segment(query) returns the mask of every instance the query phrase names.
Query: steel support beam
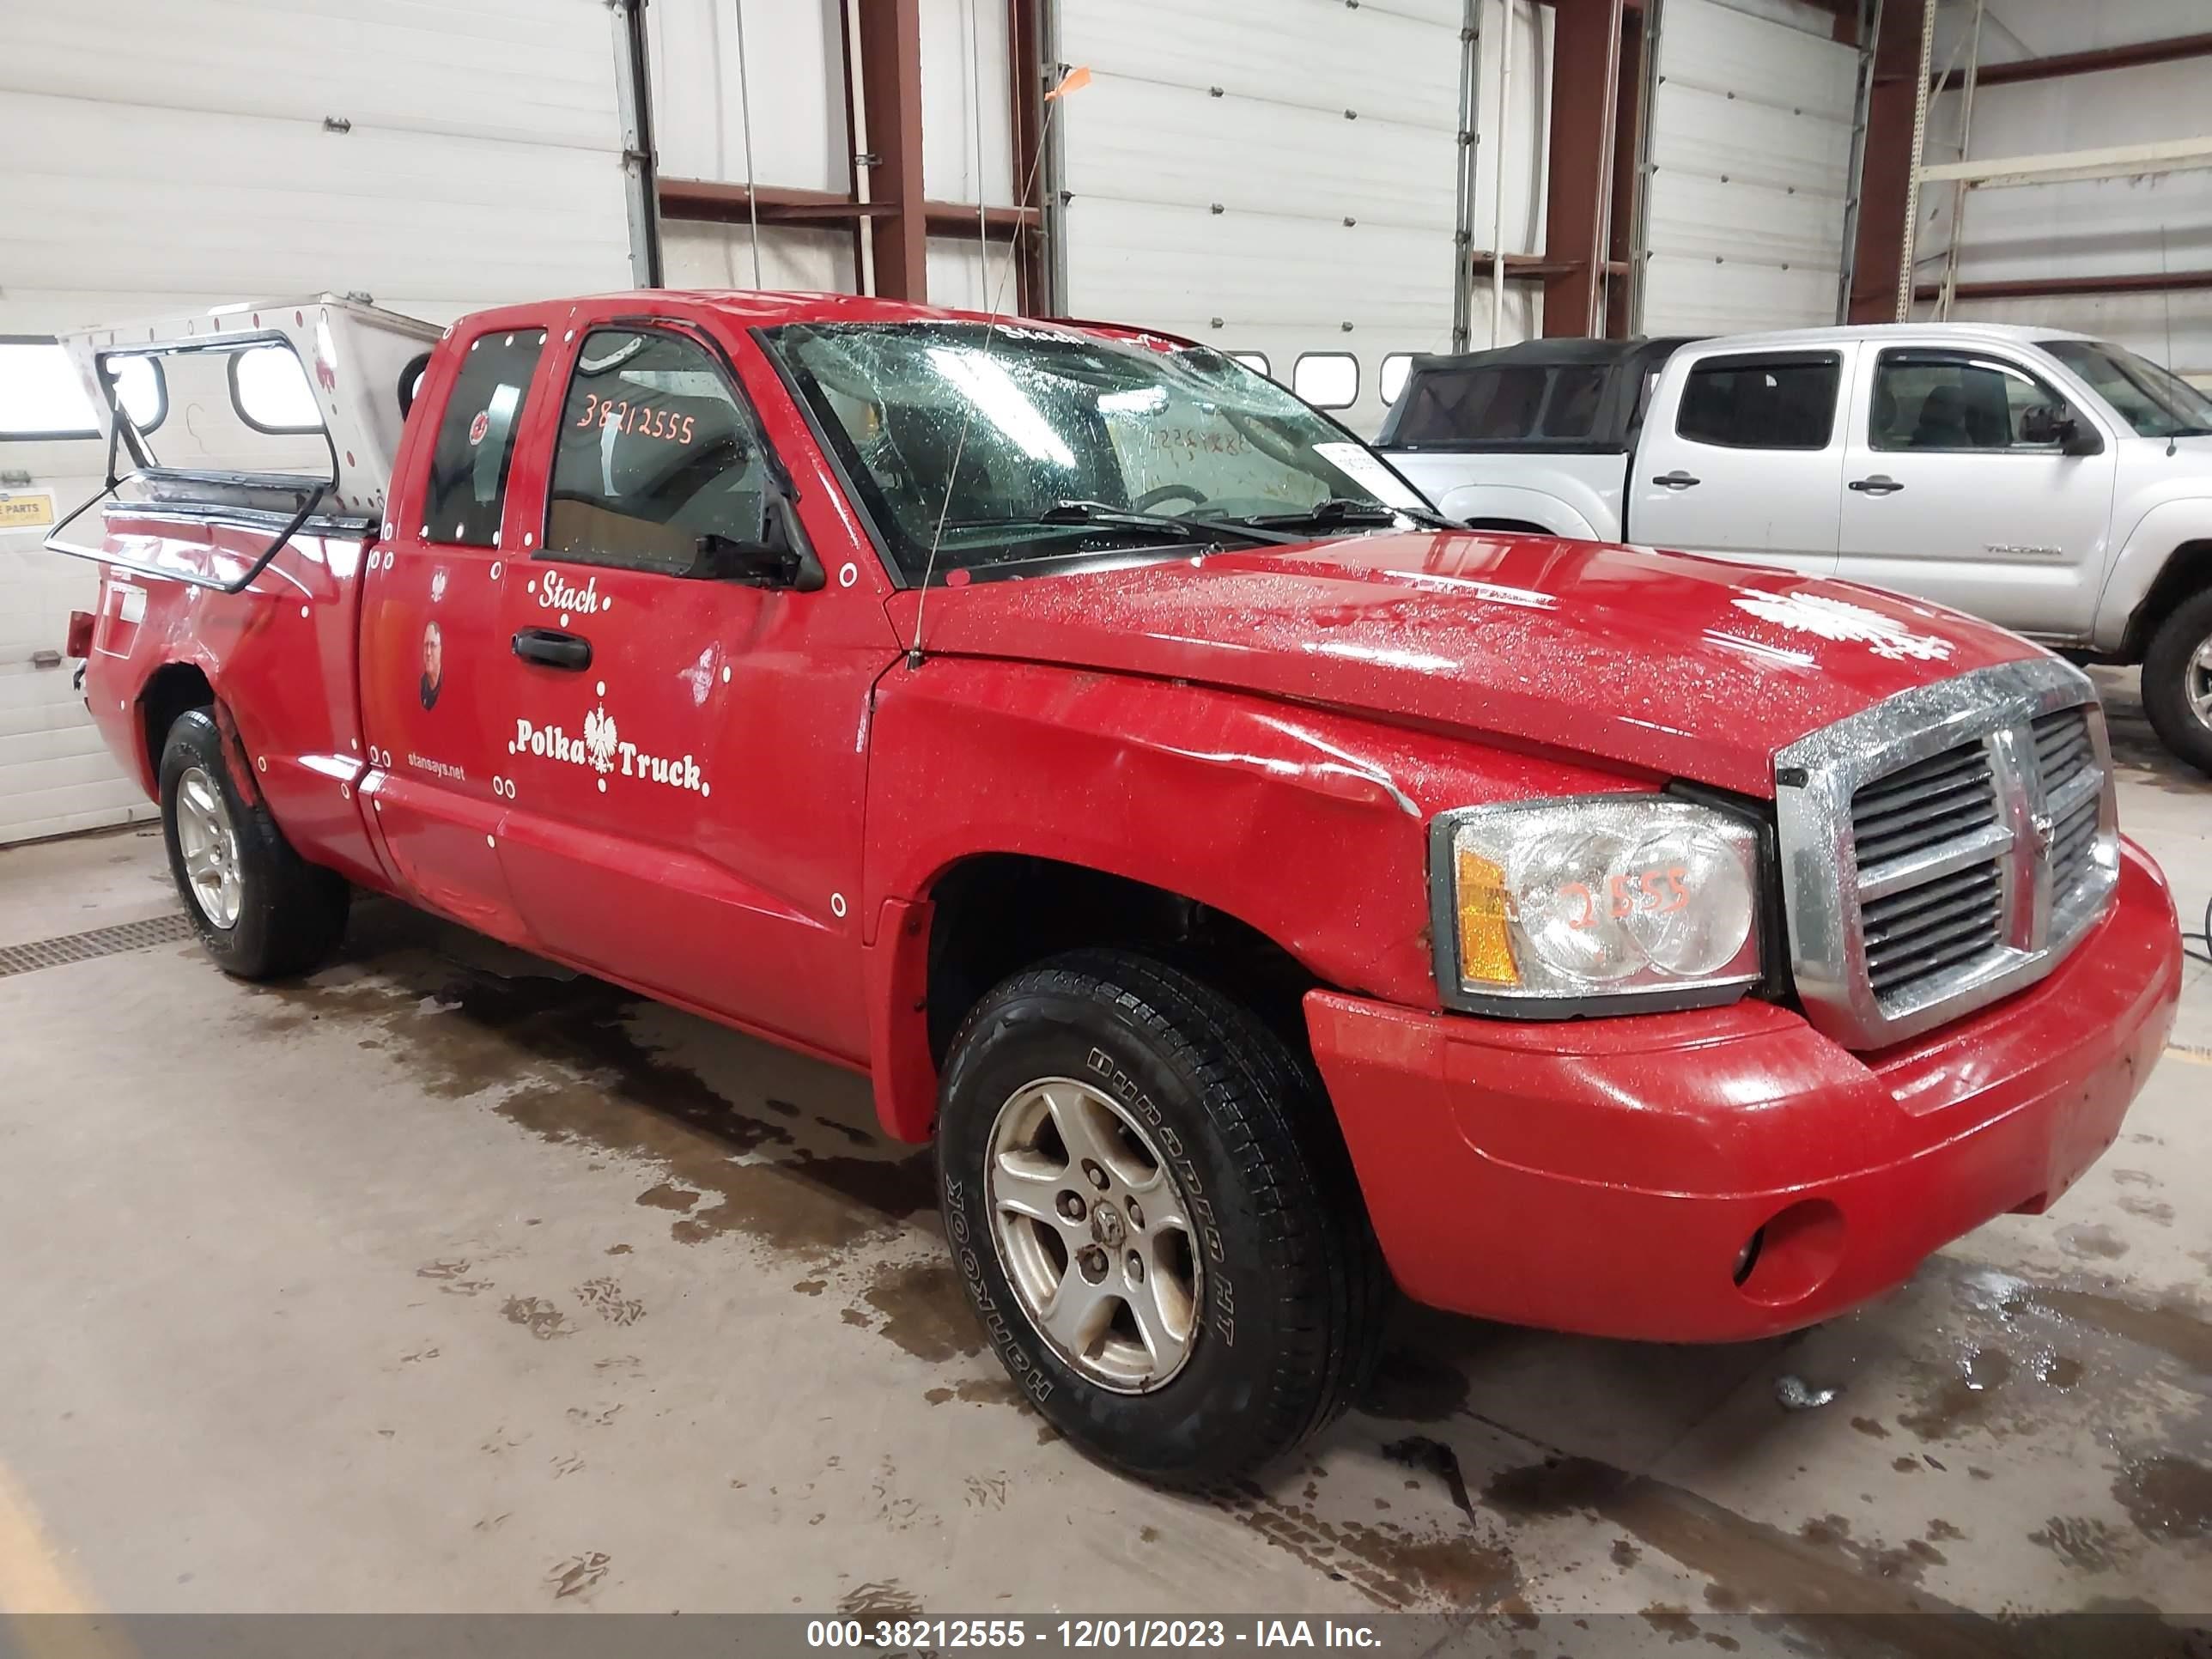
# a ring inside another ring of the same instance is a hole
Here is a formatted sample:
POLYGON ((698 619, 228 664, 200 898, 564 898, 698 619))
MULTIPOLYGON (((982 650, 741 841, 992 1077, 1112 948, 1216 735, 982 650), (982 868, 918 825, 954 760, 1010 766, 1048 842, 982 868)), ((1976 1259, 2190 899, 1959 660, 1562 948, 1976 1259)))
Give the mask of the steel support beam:
POLYGON ((2142 144, 1930 165, 1921 169, 1924 183, 1948 181, 1975 188, 2022 186, 2074 180, 2144 176, 2212 167, 2212 138, 2197 137, 2142 144))
MULTIPOLYGON (((2140 67, 2212 55, 2212 33, 2200 33, 1980 66, 1978 77, 1981 86, 2005 84, 2140 67)), ((1941 93, 1961 85, 1964 72, 1954 70, 1948 76, 1935 77, 1931 88, 1941 93)))
POLYGON ((872 252, 875 292, 883 297, 921 301, 927 298, 926 260, 927 227, 923 191, 919 0, 854 0, 867 137, 872 157, 866 232, 872 252))
POLYGON ((1923 8, 1911 0, 1894 0, 1886 7, 1879 40, 1863 158, 1851 269, 1853 276, 1847 320, 1853 322, 1889 321, 1896 315, 1906 215, 1912 174, 1912 143, 1918 66, 1922 58, 1923 8))
POLYGON ((1617 73, 1610 198, 1607 204, 1606 243, 1608 276, 1599 286, 1604 301, 1603 333, 1607 338, 1624 338, 1632 333, 1639 206, 1644 182, 1641 161, 1646 152, 1645 129, 1649 115, 1645 95, 1649 76, 1650 21, 1641 0, 1630 0, 1623 12, 1620 53, 1617 73))
POLYGON ((660 288, 664 280, 658 198, 647 37, 644 15, 645 0, 613 0, 610 6, 617 68, 617 99, 633 280, 639 289, 660 288))
MULTIPOLYGON (((2190 291, 2212 289, 2212 270, 2196 270, 2181 271, 1990 280, 1957 283, 1954 296, 1960 301, 2057 298, 2065 296, 2190 291)), ((1921 284, 1917 296, 1923 299, 1936 297, 1939 290, 1935 285, 1921 284)))
MULTIPOLYGON (((1043 193, 1047 187, 1042 164, 1045 72, 1042 9, 1048 0, 1008 0, 1009 85, 1012 100, 1012 179, 1016 204, 1034 216, 1018 231, 1012 252, 1016 262, 1014 308, 1027 315, 1043 315, 1055 309, 1049 295, 1042 223, 1043 193)), ((996 282, 987 268, 987 280, 996 282)))
POLYGON ((1616 124, 1620 114, 1624 0, 1555 0, 1550 107, 1545 257, 1557 270, 1545 277, 1542 331, 1548 337, 1601 336, 1606 327, 1603 276, 1616 158, 1616 124))
MULTIPOLYGON (((664 178, 659 182, 659 208, 663 217, 679 220, 745 222, 757 198, 759 223, 775 226, 874 223, 891 216, 892 204, 879 201, 860 203, 842 192, 796 187, 761 185, 749 192, 743 182, 664 178)), ((979 220, 1000 246, 1006 234, 1028 232, 1040 219, 1038 209, 995 205, 979 209, 975 204, 926 200, 919 205, 927 235, 974 240, 979 234, 979 220)))

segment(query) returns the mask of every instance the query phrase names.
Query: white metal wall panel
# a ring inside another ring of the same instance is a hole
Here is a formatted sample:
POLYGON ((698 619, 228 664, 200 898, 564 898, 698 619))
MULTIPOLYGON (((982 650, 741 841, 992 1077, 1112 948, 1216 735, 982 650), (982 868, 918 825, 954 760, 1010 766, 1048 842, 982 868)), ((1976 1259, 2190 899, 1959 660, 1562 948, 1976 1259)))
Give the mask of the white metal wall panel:
MULTIPOLYGON (((765 289, 813 292, 849 293, 857 291, 853 237, 846 229, 769 226, 760 228, 760 284, 765 289)), ((749 289, 755 286, 749 226, 714 222, 665 221, 662 239, 665 280, 671 288, 749 289)))
MULTIPOLYGON (((1393 0, 1351 7, 1338 0, 1228 0, 1199 9, 1170 0, 1061 0, 1059 56, 1094 71, 1092 85, 1060 102, 1067 307, 1077 314, 1133 321, 1180 332, 1233 351, 1263 353, 1285 384, 1301 352, 1350 352, 1360 361, 1360 399, 1340 417, 1367 431, 1381 422, 1380 363, 1389 354, 1449 348, 1463 8, 1459 0, 1393 0)), ((1478 125, 1487 144, 1510 125, 1505 239, 1510 251, 1527 251, 1541 234, 1543 126, 1548 117, 1548 9, 1516 0, 1512 121, 1500 124, 1495 101, 1504 0, 1485 0, 1486 56, 1478 125)), ((1489 237, 1494 150, 1484 149, 1478 170, 1477 240, 1489 237)), ((1534 325, 1530 293, 1511 289, 1504 337, 1522 337, 1534 325)), ((1487 338, 1487 301, 1478 296, 1478 339, 1487 338)))
POLYGON ((1646 333, 1733 331, 1832 323, 1841 263, 1856 64, 1856 52, 1827 37, 1832 17, 1812 19, 1819 31, 1780 19, 1793 14, 1771 3, 1757 15, 1726 0, 1664 0, 1660 15, 1659 83, 1652 108, 1643 325, 1646 333))
POLYGON ((664 175, 735 182, 745 179, 744 91, 751 93, 752 176, 763 183, 791 187, 844 191, 848 184, 842 16, 838 0, 652 0, 647 9, 658 164, 664 175), (741 88, 737 35, 739 5, 744 17, 745 72, 741 88))
POLYGON ((1003 204, 1013 202, 1008 9, 1002 0, 919 0, 924 194, 933 200, 1003 204))
MULTIPOLYGON (((1969 198, 1960 269, 1960 282, 2140 274, 2212 267, 2212 172, 2196 172, 1973 191, 1969 198)), ((2194 59, 2041 81, 1978 87, 1973 120, 1972 155, 1984 159, 2184 138, 2212 131, 2205 109, 2203 59, 2194 59)), ((2076 330, 2115 340, 2193 377, 2212 376, 2212 293, 2085 294, 2021 300, 1959 301, 1955 318, 2008 321, 2076 330)), ((1987 64, 2190 33, 2204 26, 2203 0, 2139 0, 2127 7, 2084 7, 2071 0, 2015 0, 2002 9, 2003 30, 1985 24, 1982 60, 1987 64)), ((1921 200, 1922 282, 1936 282, 1951 236, 1951 189, 1936 185, 1921 200)), ((1930 110, 1930 161, 1958 160, 1960 96, 1943 95, 1930 110)), ((1937 62, 1948 61, 1953 40, 1969 19, 1963 12, 1938 30, 1937 62)))
MULTIPOLYGON (((381 303, 436 319, 508 299, 627 285, 629 267, 610 13, 598 0, 234 0, 218 16, 162 0, 88 0, 69 7, 0 5, 0 152, 8 157, 9 235, 0 240, 0 334, 44 334, 85 322, 181 312, 246 297, 324 289, 369 291, 381 303)), ((91 605, 92 568, 44 552, 36 530, 0 532, 0 842, 117 823, 148 810, 100 748, 65 672, 32 666, 33 654, 61 647, 68 611, 91 605)), ((101 458, 96 442, 0 443, 1 489, 26 475, 66 511, 94 489, 101 458)))

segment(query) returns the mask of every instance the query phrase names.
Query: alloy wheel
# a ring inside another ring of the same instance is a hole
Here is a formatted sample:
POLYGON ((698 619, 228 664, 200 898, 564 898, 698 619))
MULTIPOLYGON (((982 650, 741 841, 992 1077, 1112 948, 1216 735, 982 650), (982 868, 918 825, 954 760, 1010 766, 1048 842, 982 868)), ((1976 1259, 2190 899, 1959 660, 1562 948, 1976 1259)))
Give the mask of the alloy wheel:
POLYGON ((1139 1394, 1162 1388, 1184 1367, 1195 1344, 1205 1287, 1199 1249, 1183 1193, 1149 1134, 1122 1106, 1082 1081, 1053 1077, 1027 1085, 1005 1101, 992 1126, 986 1186, 998 1255, 1026 1316, 1060 1357, 1088 1381, 1116 1393, 1139 1394))
POLYGON ((235 926, 241 908, 242 888, 237 839, 229 809, 220 787, 204 769, 195 766, 186 769, 178 779, 175 807, 178 840, 188 889, 204 917, 216 927, 227 930, 235 926))

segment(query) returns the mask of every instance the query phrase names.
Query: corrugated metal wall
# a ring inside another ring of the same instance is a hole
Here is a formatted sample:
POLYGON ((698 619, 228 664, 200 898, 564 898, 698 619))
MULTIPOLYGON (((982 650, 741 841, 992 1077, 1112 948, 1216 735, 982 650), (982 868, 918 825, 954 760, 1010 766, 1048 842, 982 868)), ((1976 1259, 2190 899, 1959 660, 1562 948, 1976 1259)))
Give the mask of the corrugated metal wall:
MULTIPOLYGON (((629 278, 608 9, 592 0, 239 0, 219 11, 161 0, 86 0, 70 6, 0 6, 0 153, 7 155, 8 234, 0 240, 0 334, 42 335, 79 323, 184 312, 249 296, 359 289, 394 307, 438 319, 494 301, 624 285, 629 278)), ((0 842, 93 827, 145 810, 99 744, 64 672, 32 666, 33 653, 60 647, 69 610, 89 605, 92 568, 40 550, 38 531, 0 532, 0 842)), ((101 460, 95 441, 0 442, 0 473, 54 491, 64 511, 93 490, 101 460)))
MULTIPOLYGON (((1978 191, 1972 196, 1960 253, 1961 283, 2212 269, 2212 172, 1978 191)), ((2207 60, 2200 59, 1978 88, 1972 151, 1977 160, 2155 142, 2212 133, 2204 92, 2207 60)), ((2110 337, 2165 362, 2185 374, 2212 379, 2212 291, 1960 301, 1954 317, 2049 325, 2110 337)), ((1985 14, 1981 61, 1990 64, 2193 34, 2212 25, 2212 10, 2200 0, 2132 0, 2126 6, 2080 4, 2077 0, 2007 0, 1985 14)), ((1951 189, 1931 186, 1921 201, 1922 283, 1936 281, 1950 238, 1951 189)), ((1929 120, 1929 160, 1958 160, 1962 97, 1954 92, 1937 99, 1929 120)), ((1971 22, 1972 6, 1952 0, 1939 15, 1936 64, 1944 64, 1971 22)))
POLYGON ((1715 0, 1661 0, 1657 88, 1651 112, 1647 239, 1642 322, 1644 333, 1719 333, 1834 323, 1853 122, 1856 51, 1832 40, 1833 17, 1806 8, 1715 0))
MULTIPOLYGON (((1339 416, 1370 433, 1382 421, 1383 362, 1395 355, 1450 349, 1464 4, 1454 0, 1225 0, 1199 11, 1167 0, 1066 0, 1061 9, 1061 56, 1094 69, 1093 86, 1064 104, 1065 263, 1070 308, 1079 314, 1122 317, 1267 359, 1273 375, 1288 385, 1304 353, 1349 353, 1358 364, 1358 399, 1339 416)), ((1492 223, 1494 145, 1505 136, 1507 251, 1530 252, 1541 240, 1550 9, 1516 0, 1511 119, 1497 119, 1498 76, 1504 37, 1504 0, 1485 0, 1475 236, 1486 247, 1492 223)), ((1500 343, 1527 337, 1539 323, 1534 289, 1510 287, 1500 343)), ((1475 347, 1490 344, 1487 297, 1476 306, 1475 347)))
MULTIPOLYGON (((654 0, 648 11, 659 162, 663 177, 744 182, 745 92, 751 94, 752 179, 764 185, 843 191, 851 185, 839 0, 654 0), (736 29, 742 9, 746 73, 741 82, 736 29)), ((1013 201, 1009 52, 1004 0, 921 0, 924 190, 934 200, 1008 204, 1013 201)), ((758 234, 762 287, 852 292, 860 288, 849 230, 768 227, 758 234)), ((673 286, 753 287, 753 236, 750 225, 667 221, 663 230, 665 279, 673 286)), ((981 257, 974 244, 936 237, 927 251, 931 298, 955 306, 986 304, 981 257)), ((1003 242, 993 255, 990 284, 1000 283, 1006 263, 1003 242)))

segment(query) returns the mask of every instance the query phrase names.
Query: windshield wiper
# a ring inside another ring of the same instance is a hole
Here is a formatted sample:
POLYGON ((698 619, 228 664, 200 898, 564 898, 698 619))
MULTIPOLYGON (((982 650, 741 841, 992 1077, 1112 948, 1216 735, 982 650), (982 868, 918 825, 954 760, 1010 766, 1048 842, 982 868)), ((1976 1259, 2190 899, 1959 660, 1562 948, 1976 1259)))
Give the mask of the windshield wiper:
POLYGON ((1094 501, 1076 499, 1060 501, 1037 513, 950 521, 946 529, 1018 528, 1024 526, 1125 528, 1164 532, 1179 541, 1215 540, 1224 534, 1259 544, 1286 543, 1295 538, 1272 534, 1254 521, 1193 518, 1147 513, 1094 501))
POLYGON ((1238 524, 1267 528, 1310 527, 1317 529, 1351 525, 1394 525, 1401 516, 1435 528, 1455 528, 1449 520, 1425 509, 1398 507, 1376 501, 1331 496, 1309 508, 1293 512, 1244 516, 1233 521, 1238 524))

